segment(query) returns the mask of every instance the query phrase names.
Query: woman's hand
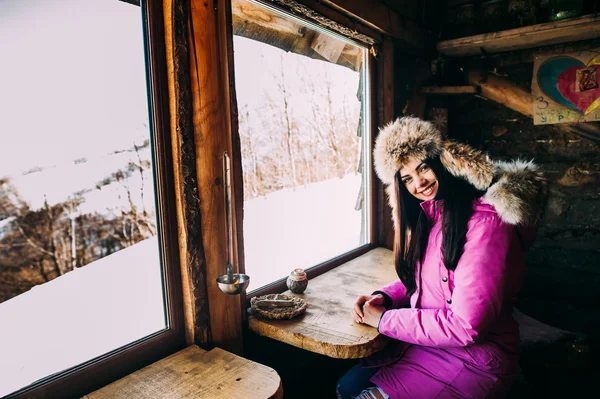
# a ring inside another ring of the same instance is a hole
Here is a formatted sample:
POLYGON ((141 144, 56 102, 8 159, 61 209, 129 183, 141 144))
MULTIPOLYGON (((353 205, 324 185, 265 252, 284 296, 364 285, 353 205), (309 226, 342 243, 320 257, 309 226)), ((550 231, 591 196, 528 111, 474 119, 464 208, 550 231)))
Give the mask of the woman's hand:
POLYGON ((364 322, 368 324, 364 319, 365 315, 363 309, 366 304, 372 307, 375 306, 383 308, 382 313, 385 309, 381 306, 384 302, 384 297, 380 294, 375 295, 359 296, 356 300, 354 306, 352 310, 352 315, 355 322, 360 323, 364 322))
POLYGON ((367 301, 363 307, 363 313, 362 322, 371 326, 378 329, 379 323, 381 318, 386 309, 383 306, 379 305, 372 304, 372 301, 367 301))

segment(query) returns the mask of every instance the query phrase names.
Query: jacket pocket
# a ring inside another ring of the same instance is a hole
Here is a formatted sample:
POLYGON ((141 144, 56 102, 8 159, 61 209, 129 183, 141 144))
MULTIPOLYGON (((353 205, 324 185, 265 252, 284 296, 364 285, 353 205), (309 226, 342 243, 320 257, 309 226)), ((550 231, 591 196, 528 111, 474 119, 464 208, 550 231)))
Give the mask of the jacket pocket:
POLYGON ((498 365, 498 360, 491 351, 487 348, 487 344, 475 344, 463 348, 467 354, 474 364, 481 366, 488 367, 494 367, 498 365))

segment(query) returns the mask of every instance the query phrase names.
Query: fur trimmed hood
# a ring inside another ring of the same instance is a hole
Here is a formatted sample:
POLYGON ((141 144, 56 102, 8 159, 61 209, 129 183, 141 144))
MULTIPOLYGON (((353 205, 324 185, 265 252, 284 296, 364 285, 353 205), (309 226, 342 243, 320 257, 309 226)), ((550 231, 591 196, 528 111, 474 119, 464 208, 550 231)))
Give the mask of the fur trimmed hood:
POLYGON ((413 117, 398 118, 381 129, 374 148, 374 161, 376 173, 384 184, 388 185, 388 193, 392 209, 396 206, 392 193, 395 173, 412 157, 421 160, 438 156, 444 167, 453 175, 464 179, 480 190, 485 192, 483 200, 494 207, 502 220, 513 225, 525 225, 535 223, 541 215, 547 196, 547 185, 546 180, 536 165, 529 161, 493 162, 487 155, 464 144, 444 139, 441 133, 432 123, 413 117))

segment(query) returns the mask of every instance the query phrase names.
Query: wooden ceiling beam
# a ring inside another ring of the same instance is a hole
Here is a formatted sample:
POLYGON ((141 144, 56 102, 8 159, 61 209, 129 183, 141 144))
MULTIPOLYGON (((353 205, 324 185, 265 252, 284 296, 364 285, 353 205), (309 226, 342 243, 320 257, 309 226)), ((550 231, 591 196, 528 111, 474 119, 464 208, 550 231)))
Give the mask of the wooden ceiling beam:
POLYGON ((437 49, 440 54, 457 57, 489 54, 501 52, 519 50, 563 43, 567 43, 598 38, 600 37, 600 17, 593 15, 586 15, 581 17, 527 26, 519 28, 487 33, 456 39, 442 41, 437 44, 437 49))
POLYGON ((249 21, 261 27, 283 33, 287 33, 299 36, 303 36, 303 26, 287 18, 282 17, 273 13, 266 9, 248 1, 234 1, 231 2, 232 15, 234 19, 238 19, 242 21, 249 21))
POLYGON ((283 17, 263 7, 245 0, 234 0, 231 2, 232 8, 232 22, 234 35, 244 37, 276 47, 286 51, 306 56, 310 58, 328 61, 358 71, 362 61, 362 52, 361 48, 312 29, 308 28, 303 25, 288 18, 283 17))
POLYGON ((472 94, 479 94, 479 89, 477 86, 469 85, 467 86, 425 86, 421 87, 420 92, 421 94, 432 95, 449 95, 472 94))
POLYGON ((560 44, 538 48, 520 50, 502 53, 483 56, 474 56, 469 60, 461 61, 464 63, 472 62, 480 66, 481 62, 480 59, 484 56, 487 67, 504 67, 521 64, 533 63, 537 57, 542 57, 552 55, 561 55, 581 51, 594 49, 600 47, 600 39, 592 39, 590 40, 560 44))
MULTIPOLYGON (((468 83, 479 87, 481 91, 480 96, 498 103, 529 117, 533 118, 533 101, 532 94, 505 78, 488 73, 478 69, 474 69, 467 72, 468 83)), ((559 124, 551 125, 556 129, 573 134, 591 141, 600 145, 600 128, 597 123, 589 122, 584 123, 577 123, 559 124)))
POLYGON ((345 0, 311 0, 302 2, 311 8, 311 3, 317 2, 359 21, 370 28, 396 39, 398 43, 416 50, 421 50, 428 51, 434 48, 435 42, 431 33, 412 20, 407 18, 385 4, 379 1, 345 0))

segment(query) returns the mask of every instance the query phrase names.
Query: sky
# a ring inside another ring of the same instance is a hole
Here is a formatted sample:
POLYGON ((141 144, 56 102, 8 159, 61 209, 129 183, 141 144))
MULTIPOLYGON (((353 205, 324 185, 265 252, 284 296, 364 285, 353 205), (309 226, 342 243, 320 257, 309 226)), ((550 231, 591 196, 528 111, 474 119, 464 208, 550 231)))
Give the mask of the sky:
POLYGON ((0 0, 0 128, 0 177, 19 174, 36 166, 52 166, 84 157, 95 157, 118 149, 131 148, 134 141, 140 143, 148 136, 147 125, 148 116, 141 17, 139 7, 113 0, 0 0))

